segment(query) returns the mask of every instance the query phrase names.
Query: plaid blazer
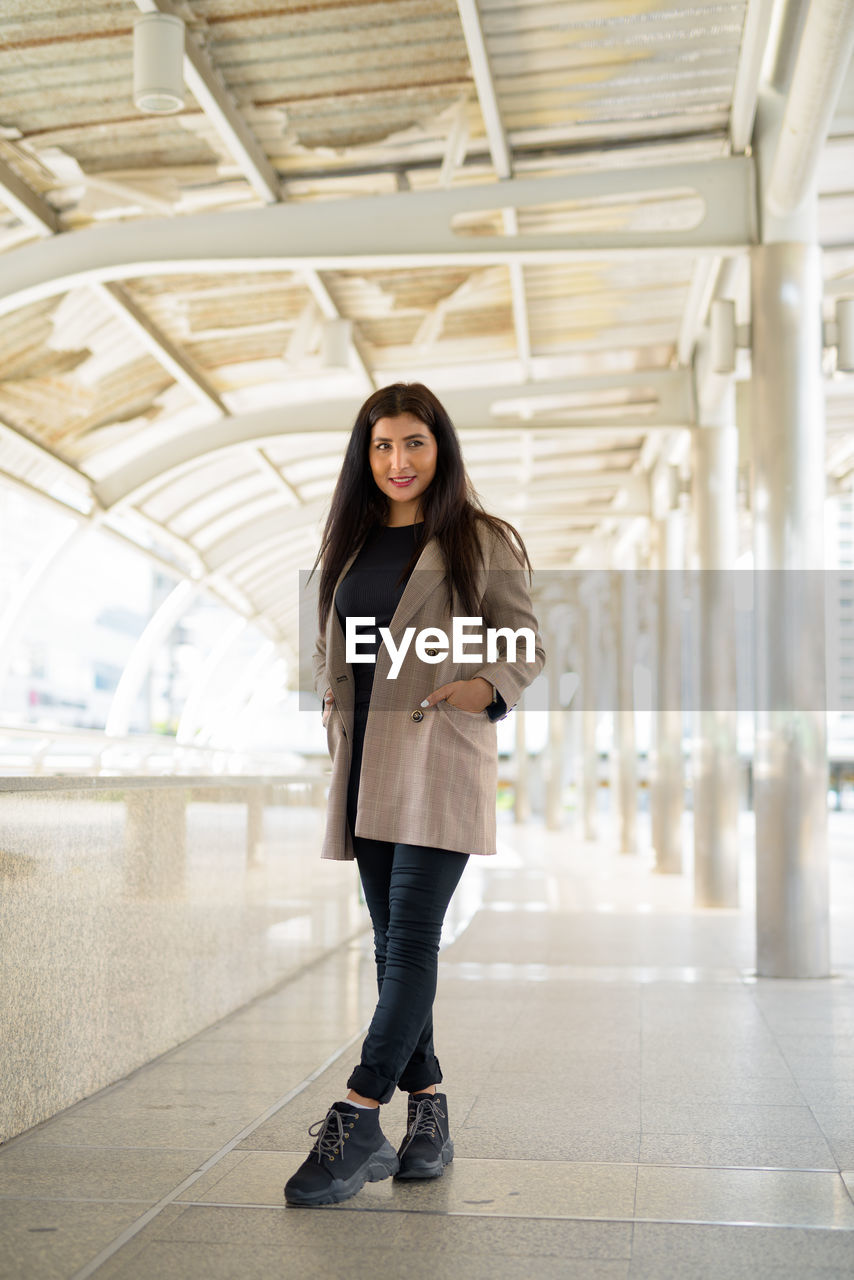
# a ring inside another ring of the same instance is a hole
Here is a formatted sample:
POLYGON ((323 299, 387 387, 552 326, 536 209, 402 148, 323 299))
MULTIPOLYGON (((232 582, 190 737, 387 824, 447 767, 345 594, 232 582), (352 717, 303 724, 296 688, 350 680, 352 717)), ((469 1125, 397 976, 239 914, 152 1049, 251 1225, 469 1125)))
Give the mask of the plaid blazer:
MULTIPOLYGON (((529 628, 535 633, 535 661, 527 663, 524 643, 518 646, 515 660, 510 662, 505 645, 499 644, 497 662, 454 664, 452 649, 438 662, 429 663, 417 657, 413 638, 396 679, 388 679, 392 660, 384 644, 379 649, 365 734, 355 835, 385 841, 415 844, 475 854, 495 854, 497 767, 496 727, 485 712, 471 714, 443 701, 422 710, 420 704, 433 690, 451 681, 482 676, 496 687, 510 709, 543 668, 545 654, 527 587, 527 576, 514 552, 487 527, 483 534, 484 566, 479 570, 477 590, 483 623, 492 627, 529 628)), ((345 659, 345 636, 333 604, 313 656, 314 687, 320 698, 331 688, 335 701, 325 725, 332 766, 322 858, 352 860, 354 853, 346 812, 354 710, 353 670, 345 659)), ((424 547, 388 628, 397 645, 405 628, 440 628, 451 639, 453 617, 467 614, 455 599, 453 612, 448 606, 444 561, 438 542, 432 538, 424 547)), ((342 569, 336 590, 355 558, 358 548, 342 569)))

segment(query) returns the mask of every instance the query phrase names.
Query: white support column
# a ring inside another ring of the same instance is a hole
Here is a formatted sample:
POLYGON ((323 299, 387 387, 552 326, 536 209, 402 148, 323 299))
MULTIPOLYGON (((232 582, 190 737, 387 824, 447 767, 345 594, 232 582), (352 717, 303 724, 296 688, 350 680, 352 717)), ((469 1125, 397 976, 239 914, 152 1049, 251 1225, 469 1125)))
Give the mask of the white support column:
POLYGON ((548 712, 547 769, 545 795, 545 825, 548 830, 560 830, 563 824, 563 797, 565 713, 560 703, 560 681, 565 665, 566 639, 566 622, 560 615, 560 610, 554 609, 554 616, 547 625, 546 651, 549 655, 549 662, 546 669, 548 682, 548 712))
POLYGON ((656 706, 654 720, 654 746, 651 752, 651 788, 652 834, 656 871, 680 875, 683 869, 682 824, 684 805, 684 769, 682 743, 682 611, 684 552, 684 517, 679 509, 675 490, 677 478, 674 467, 664 466, 658 470, 654 503, 658 516, 656 526, 658 582, 656 706))
POLYGON ((581 641, 581 681, 579 689, 582 721, 581 734, 581 769, 579 811, 583 840, 595 841, 597 837, 597 807, 599 762, 596 741, 600 632, 601 625, 600 604, 597 595, 596 574, 592 574, 587 589, 582 591, 580 603, 581 619, 580 633, 581 641))
MULTIPOLYGON (((802 69, 821 76, 799 57, 788 105, 774 94, 763 97, 757 121, 757 147, 763 190, 776 178, 775 202, 763 201, 763 241, 751 252, 753 488, 757 694, 755 781, 757 904, 757 968, 762 977, 813 978, 829 974, 829 878, 827 840, 827 750, 823 590, 812 608, 807 599, 810 572, 824 568, 825 410, 822 368, 822 263, 816 236, 817 197, 813 187, 792 210, 784 206, 780 190, 790 188, 780 160, 794 151, 786 126, 793 98, 804 89, 802 69)), ((811 173, 810 158, 793 156, 797 173, 811 173)), ((810 6, 806 30, 817 7, 810 6)))
POLYGON ((616 646, 616 678, 617 700, 614 724, 614 744, 616 796, 619 828, 619 848, 621 853, 630 854, 637 852, 637 766, 634 709, 634 684, 635 650, 638 627, 636 586, 633 554, 627 553, 621 559, 621 566, 612 575, 612 600, 614 611, 616 646))
POLYGON ((526 743, 526 710, 520 706, 514 712, 515 722, 514 726, 515 730, 514 755, 515 765, 514 806, 514 823, 524 823, 530 820, 531 809, 530 802, 530 765, 526 743))
POLYGON ((703 342, 697 364, 697 377, 700 424, 692 436, 692 472, 697 569, 695 577, 697 681, 696 727, 692 763, 694 824, 694 902, 701 907, 737 907, 739 898, 738 797, 734 584, 733 576, 737 550, 737 494, 738 434, 735 422, 735 383, 732 374, 715 380, 706 367, 709 346, 703 342))

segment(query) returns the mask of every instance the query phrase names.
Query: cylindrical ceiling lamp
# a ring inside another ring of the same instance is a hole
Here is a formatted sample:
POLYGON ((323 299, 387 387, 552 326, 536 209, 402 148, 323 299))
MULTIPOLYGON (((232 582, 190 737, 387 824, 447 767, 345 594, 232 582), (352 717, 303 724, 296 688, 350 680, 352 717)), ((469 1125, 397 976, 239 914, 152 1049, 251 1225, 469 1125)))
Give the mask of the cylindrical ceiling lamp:
POLYGON ((720 374, 734 373, 735 368, 736 346, 736 326, 735 303, 729 299, 714 299, 711 304, 710 313, 711 345, 711 361, 714 372, 720 374))
POLYGON ((837 369, 846 372, 854 372, 854 298, 839 298, 836 303, 837 345, 837 369))
POLYGON ((338 318, 324 320, 322 334, 322 363, 324 368, 332 369, 349 367, 352 341, 352 321, 348 319, 338 318))
POLYGON ((134 103, 140 111, 152 114, 168 114, 180 111, 184 105, 183 59, 184 55, 184 22, 174 15, 157 12, 143 14, 134 21, 134 103))

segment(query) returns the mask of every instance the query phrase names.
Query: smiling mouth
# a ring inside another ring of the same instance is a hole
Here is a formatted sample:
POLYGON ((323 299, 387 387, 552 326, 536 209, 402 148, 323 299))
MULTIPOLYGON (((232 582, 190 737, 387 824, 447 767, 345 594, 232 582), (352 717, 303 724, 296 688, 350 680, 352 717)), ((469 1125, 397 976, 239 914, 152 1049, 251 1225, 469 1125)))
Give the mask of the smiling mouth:
POLYGON ((413 482, 416 477, 414 476, 408 476, 410 477, 396 478, 390 478, 390 482, 397 487, 403 488, 406 487, 413 482))

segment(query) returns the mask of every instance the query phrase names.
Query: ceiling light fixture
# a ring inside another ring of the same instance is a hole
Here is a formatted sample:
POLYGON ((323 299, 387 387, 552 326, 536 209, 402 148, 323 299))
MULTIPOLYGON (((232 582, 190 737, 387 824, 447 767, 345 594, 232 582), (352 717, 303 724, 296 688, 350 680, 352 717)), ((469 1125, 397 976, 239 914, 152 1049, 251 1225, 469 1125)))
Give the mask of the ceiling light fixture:
POLYGON ((139 111, 150 114, 170 114, 183 110, 184 102, 183 60, 184 56, 184 22, 174 15, 157 12, 143 14, 134 21, 134 102, 139 111))

